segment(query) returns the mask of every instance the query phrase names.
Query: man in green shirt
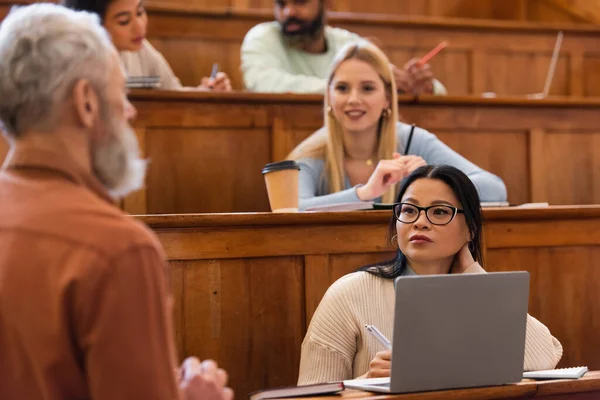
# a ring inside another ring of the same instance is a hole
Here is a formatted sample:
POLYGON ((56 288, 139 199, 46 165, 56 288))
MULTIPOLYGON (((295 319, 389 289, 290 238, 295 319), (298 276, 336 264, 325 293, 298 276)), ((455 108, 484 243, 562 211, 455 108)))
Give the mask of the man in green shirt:
MULTIPOLYGON (((285 92, 306 93, 323 93, 327 85, 326 80, 332 60, 341 48, 349 42, 360 40, 360 36, 343 29, 331 27, 326 24, 326 11, 329 7, 331 0, 275 0, 274 13, 276 21, 262 23, 254 27, 245 36, 241 50, 242 68, 246 87, 251 91, 281 93, 285 92)), ((419 66, 416 59, 412 59, 401 68, 392 65, 398 89, 402 92, 419 94, 424 93, 443 95, 447 93, 445 87, 435 79, 429 65, 419 66)))

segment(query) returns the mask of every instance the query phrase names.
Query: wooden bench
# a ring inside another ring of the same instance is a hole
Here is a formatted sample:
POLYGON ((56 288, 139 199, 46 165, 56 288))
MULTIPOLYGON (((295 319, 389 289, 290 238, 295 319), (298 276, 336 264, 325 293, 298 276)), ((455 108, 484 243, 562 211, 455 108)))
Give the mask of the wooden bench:
MULTIPOLYGON (((237 93, 225 94, 149 91, 136 91, 130 96, 139 112, 135 127, 144 153, 151 161, 145 189, 130 196, 124 202, 125 211, 136 214, 269 211, 268 201, 261 170, 265 163, 282 159, 302 140, 322 125, 322 96, 237 93)), ((546 202, 553 204, 600 204, 600 182, 597 178, 600 162, 598 155, 600 148, 600 102, 594 99, 562 99, 531 101, 517 98, 501 99, 484 99, 472 97, 422 98, 402 97, 399 108, 405 120, 432 131, 444 142, 471 161, 503 178, 508 188, 509 198, 513 203, 546 202)), ((0 161, 6 151, 6 144, 0 139, 0 161)))
MULTIPOLYGON (((513 95, 542 92, 558 29, 564 30, 565 36, 551 92, 556 95, 585 96, 596 96, 600 94, 600 56, 597 46, 600 28, 592 25, 554 24, 534 24, 525 22, 390 16, 331 12, 329 19, 330 25, 344 28, 366 37, 375 38, 395 64, 402 65, 413 56, 422 56, 443 40, 450 40, 451 46, 433 59, 431 65, 436 75, 454 95, 479 94, 486 92, 495 92, 501 95, 513 95)), ((176 74, 188 85, 197 85, 202 77, 210 73, 213 62, 219 62, 222 69, 230 75, 235 88, 243 88, 240 66, 240 45, 247 31, 259 23, 273 20, 272 10, 250 10, 208 11, 193 5, 167 4, 163 2, 148 2, 149 18, 148 37, 170 62, 176 74)))
MULTIPOLYGON (((414 393, 382 395, 377 395, 378 400, 430 400, 464 399, 477 400, 509 399, 518 400, 530 399, 569 400, 591 400, 600 398, 600 371, 589 371, 581 379, 571 380, 560 380, 538 381, 525 379, 519 383, 499 386, 414 393)), ((357 400, 374 398, 372 393, 353 390, 346 390, 338 395, 290 399, 291 400, 357 400)))
MULTIPOLYGON (((216 212, 268 211, 268 201, 260 169, 268 162, 282 159, 302 140, 322 125, 322 96, 278 95, 242 93, 225 94, 158 92, 134 92, 131 97, 138 110, 138 117, 135 126, 146 155, 152 160, 145 190, 129 197, 124 209, 136 214, 216 212)), ((600 158, 593 156, 600 148, 598 100, 566 99, 531 101, 517 98, 505 99, 484 99, 472 97, 422 98, 403 97, 400 101, 400 110, 405 120, 430 130, 453 149, 482 167, 502 177, 507 185, 510 200, 515 203, 547 201, 553 204, 581 204, 600 203, 600 181, 595 178, 600 166, 600 158)))
MULTIPOLYGON (((389 4, 398 4, 398 11, 407 10, 407 15, 381 14, 362 14, 355 4, 367 4, 366 1, 341 2, 338 10, 351 12, 331 12, 329 18, 330 25, 344 28, 375 40, 384 49, 395 64, 402 65, 412 57, 424 55, 442 40, 450 40, 451 46, 431 61, 435 74, 454 95, 478 94, 485 92, 495 92, 501 95, 528 94, 542 91, 557 31, 563 29, 565 36, 551 93, 557 95, 584 96, 600 96, 600 56, 596 44, 600 28, 594 25, 563 23, 536 23, 513 21, 443 18, 437 15, 467 15, 508 15, 514 10, 519 16, 527 13, 521 0, 513 0, 514 7, 504 4, 508 0, 466 1, 428 0, 432 3, 408 6, 395 1, 379 0, 384 8, 389 4), (434 17, 418 16, 425 13, 434 17)), ((230 0, 203 2, 148 0, 146 4, 149 17, 148 38, 165 56, 184 84, 196 86, 202 77, 210 74, 214 61, 231 76, 234 87, 240 89, 244 87, 240 67, 240 45, 247 31, 258 23, 273 20, 272 3, 250 3, 245 0, 236 0, 230 5, 230 0)), ((4 17, 11 3, 26 4, 31 0, 0 0, 0 19, 4 17)), ((367 2, 370 9, 376 11, 378 6, 367 2)), ((547 1, 538 1, 543 9, 547 1)))
MULTIPOLYGON (((216 359, 229 371, 233 388, 240 397, 255 389, 294 384, 297 378, 301 342, 314 311, 325 291, 336 279, 364 265, 389 258, 391 251, 386 236, 390 213, 385 211, 343 213, 271 214, 227 214, 152 216, 138 217, 152 228, 165 248, 171 269, 171 285, 175 301, 176 338, 180 356, 197 355, 216 359)), ((560 207, 536 210, 492 209, 484 211, 484 236, 487 271, 527 270, 531 275, 529 312, 545 324, 564 346, 564 356, 559 366, 586 365, 592 369, 600 369, 600 338, 598 330, 600 270, 597 261, 600 257, 600 207, 560 207)))
MULTIPOLYGON (((377 13, 407 16, 424 16, 490 19, 527 20, 536 21, 566 21, 578 20, 582 18, 574 18, 572 13, 553 7, 556 1, 542 0, 398 0, 391 1, 385 0, 372 0, 368 2, 361 0, 335 0, 332 5, 332 11, 350 12, 368 14, 377 13)), ((163 4, 170 7, 175 3, 184 3, 199 8, 218 10, 232 9, 237 11, 261 9, 273 10, 273 0, 151 0, 151 4, 163 4)))
MULTIPOLYGON (((589 0, 582 1, 564 0, 421 0, 417 2, 413 0, 373 0, 366 2, 359 0, 336 0, 332 5, 332 11, 368 14, 378 13, 405 16, 423 16, 448 18, 462 18, 516 20, 556 22, 584 22, 590 20, 590 11, 589 0)), ((186 6, 191 6, 197 9, 217 11, 234 10, 238 11, 259 10, 273 10, 273 0, 148 0, 147 4, 151 6, 175 7, 186 6)), ((35 0, 0 0, 0 17, 4 7, 14 4, 29 4, 35 0)))

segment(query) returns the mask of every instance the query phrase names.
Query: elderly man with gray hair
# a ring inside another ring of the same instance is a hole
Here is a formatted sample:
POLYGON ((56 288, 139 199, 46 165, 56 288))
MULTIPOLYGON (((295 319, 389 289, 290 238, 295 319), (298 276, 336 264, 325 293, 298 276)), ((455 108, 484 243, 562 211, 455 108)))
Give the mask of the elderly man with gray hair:
POLYGON ((124 76, 116 50, 95 16, 50 4, 38 4, 12 10, 0 27, 0 121, 11 148, 0 174, 0 398, 5 399, 220 399, 231 399, 234 393, 226 386, 227 374, 212 361, 186 360, 181 369, 177 370, 169 292, 164 275, 165 263, 160 245, 150 230, 122 213, 111 201, 143 185, 145 162, 140 157, 136 137, 128 122, 136 113, 126 97, 124 76))

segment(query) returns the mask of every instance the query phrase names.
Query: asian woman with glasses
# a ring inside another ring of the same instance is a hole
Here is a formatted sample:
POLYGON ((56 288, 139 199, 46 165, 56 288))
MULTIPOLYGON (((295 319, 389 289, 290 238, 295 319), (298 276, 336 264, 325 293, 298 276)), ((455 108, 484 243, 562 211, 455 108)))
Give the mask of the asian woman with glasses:
MULTIPOLYGON (((298 384, 305 384, 352 379, 390 376, 391 351, 387 350, 364 329, 365 324, 375 325, 387 337, 392 337, 394 313, 394 281, 398 276, 461 273, 484 273, 482 246, 482 221, 479 196, 473 182, 459 169, 449 166, 424 166, 415 170, 403 181, 395 203, 389 229, 390 236, 397 247, 396 256, 391 260, 364 268, 341 278, 330 287, 318 307, 312 319, 302 346, 299 380, 298 384)), ((562 357, 562 346, 543 324, 528 315, 524 370, 553 369, 562 357)))

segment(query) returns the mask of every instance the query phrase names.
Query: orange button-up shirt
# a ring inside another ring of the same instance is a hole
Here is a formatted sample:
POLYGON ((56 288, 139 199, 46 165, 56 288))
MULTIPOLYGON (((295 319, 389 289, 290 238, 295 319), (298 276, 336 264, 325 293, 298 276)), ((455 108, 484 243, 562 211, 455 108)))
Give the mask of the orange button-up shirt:
POLYGON ((166 282, 164 257, 159 243, 150 230, 115 207, 99 181, 89 173, 80 170, 63 155, 30 149, 15 151, 9 155, 0 172, 0 399, 12 400, 119 399, 177 399, 179 394, 175 374, 176 363, 171 312, 166 282))

